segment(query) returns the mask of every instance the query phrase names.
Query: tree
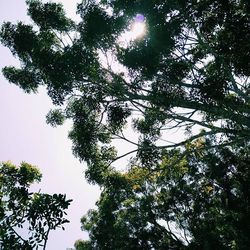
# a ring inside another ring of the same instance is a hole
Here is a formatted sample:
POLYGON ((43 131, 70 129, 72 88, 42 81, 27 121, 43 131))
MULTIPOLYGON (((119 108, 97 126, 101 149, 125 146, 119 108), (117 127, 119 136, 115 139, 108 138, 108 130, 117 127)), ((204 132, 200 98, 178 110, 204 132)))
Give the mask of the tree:
POLYGON ((53 3, 42 4, 39 0, 28 0, 28 13, 34 23, 34 25, 4 23, 1 30, 1 42, 11 50, 21 61, 21 68, 5 67, 2 72, 9 81, 18 85, 27 92, 35 92, 40 85, 45 85, 54 103, 60 106, 66 103, 66 108, 49 112, 48 120, 52 125, 61 124, 64 119, 73 119, 73 128, 69 135, 73 142, 73 151, 76 156, 88 163, 89 169, 86 173, 87 179, 102 184, 102 172, 109 168, 110 164, 118 158, 116 150, 109 144, 113 138, 124 139, 136 148, 127 154, 137 153, 137 158, 146 164, 143 159, 150 154, 151 166, 163 150, 180 146, 190 141, 208 134, 214 134, 221 139, 219 145, 232 144, 236 141, 244 141, 249 139, 249 62, 248 57, 249 49, 249 19, 248 15, 249 5, 247 1, 224 1, 220 2, 208 1, 171 1, 166 3, 150 1, 146 4, 142 1, 102 1, 98 4, 90 0, 78 5, 78 13, 82 18, 81 23, 75 23, 65 16, 62 5, 53 3), (147 32, 143 38, 133 40, 124 45, 118 42, 124 32, 130 25, 136 14, 141 12, 145 17, 147 32), (185 141, 159 144, 168 135, 163 131, 183 127, 191 133, 185 141), (138 140, 131 141, 122 134, 128 120, 133 120, 129 123, 138 134, 138 140), (192 135, 192 129, 195 125, 204 130, 192 135), (111 56, 116 63, 109 64, 111 56), (101 60, 106 55, 107 63, 101 60))
POLYGON ((42 176, 38 169, 36 167, 24 162, 22 162, 18 168, 10 162, 6 162, 0 164, 0 245, 3 250, 37 249, 42 246, 45 250, 50 231, 59 228, 64 229, 64 224, 70 222, 64 218, 65 212, 72 200, 66 200, 66 196, 61 194, 54 194, 52 195, 40 193, 33 193, 29 191, 29 188, 32 183, 40 181, 42 176))
MULTIPOLYGON (((179 1, 103 0, 99 1, 87 0, 78 5, 77 11, 83 20, 77 24, 65 16, 62 5, 53 3, 44 4, 37 0, 28 0, 28 13, 34 23, 30 25, 21 23, 13 24, 7 22, 2 26, 0 34, 1 42, 11 50, 21 61, 21 68, 5 67, 2 72, 9 81, 19 86, 26 92, 34 92, 42 85, 47 87, 49 96, 59 108, 48 113, 47 120, 53 126, 62 124, 65 119, 71 119, 74 123, 69 135, 73 143, 73 152, 79 159, 87 162, 86 178, 90 182, 100 184, 104 197, 109 186, 110 177, 114 174, 120 178, 115 169, 115 161, 125 156, 133 156, 131 163, 127 165, 128 174, 136 168, 139 172, 146 173, 145 185, 153 185, 150 176, 157 173, 166 156, 170 158, 166 167, 175 171, 175 165, 181 167, 184 161, 191 166, 195 161, 197 173, 211 163, 206 159, 197 157, 199 146, 188 147, 194 143, 202 144, 207 151, 203 154, 213 156, 215 167, 219 164, 223 150, 228 150, 230 156, 242 151, 248 153, 250 133, 249 101, 250 47, 248 42, 250 37, 249 0, 202 1, 194 0, 179 1), (147 29, 145 36, 121 43, 125 33, 129 31, 138 13, 145 17, 143 21, 147 29), (112 143, 116 138, 131 144, 131 150, 120 156, 112 143), (168 138, 169 132, 180 128, 187 133, 183 140, 170 142, 168 138), (135 139, 130 139, 126 134, 126 125, 135 130, 135 139)), ((184 244, 163 226, 154 227, 155 232, 150 231, 147 222, 154 223, 143 212, 143 205, 138 201, 138 208, 131 215, 128 226, 123 216, 114 231, 112 220, 108 221, 111 228, 110 234, 115 248, 124 247, 115 245, 122 241, 133 246, 149 248, 159 240, 159 245, 154 247, 184 247, 188 240, 184 244), (136 230, 139 234, 130 238, 131 230, 136 230), (135 221, 135 217, 140 215, 141 221, 135 221), (116 235, 120 229, 124 234, 116 235), (148 229, 151 235, 147 234, 148 229)), ((99 219, 99 215, 104 213, 100 205, 99 210, 88 217, 92 223, 89 229, 93 244, 105 244, 96 236, 105 237, 93 231, 96 226, 99 231, 98 223, 107 223, 99 219)), ((190 244, 198 248, 200 243, 199 236, 190 225, 184 226, 193 237, 190 244)), ((174 174, 159 171, 167 181, 164 185, 177 182, 174 174)), ((178 209, 184 213, 184 201, 176 201, 178 193, 170 191, 178 209)), ((214 241, 223 248, 228 244, 235 248, 231 235, 224 241, 214 241)), ((205 210, 197 210, 197 222, 203 219, 205 210)), ((197 197, 201 190, 200 183, 193 182, 197 197)), ((218 207, 222 206, 218 192, 214 196, 218 207)), ((188 196, 191 183, 184 190, 188 196)), ((136 196, 136 192, 130 189, 131 196, 136 196)), ((120 196, 121 189, 113 193, 120 196)), ((212 249, 209 244, 203 249, 212 249)), ((245 157, 239 157, 238 161, 243 161, 245 157)), ((208 205, 202 204, 201 208, 205 209, 208 205)), ((194 172, 189 178, 196 178, 194 172)), ((235 166, 230 161, 227 166, 235 166)), ((104 203, 102 196, 99 204, 104 203)), ((143 192, 142 197, 148 197, 143 192)), ((117 201, 112 201, 112 207, 117 201)), ((176 225, 180 224, 176 218, 176 225)))
POLYGON ((89 241, 77 240, 74 245, 75 249, 78 250, 91 250, 91 246, 89 241))
POLYGON ((100 199, 96 204, 98 209, 91 210, 81 219, 82 229, 89 232, 91 249, 184 249, 188 250, 213 249, 249 249, 250 244, 249 237, 250 227, 248 222, 250 218, 250 193, 249 189, 250 179, 250 157, 249 146, 245 149, 231 149, 227 147, 216 151, 212 149, 206 150, 205 143, 212 143, 208 140, 203 142, 197 141, 188 147, 197 147, 196 152, 190 154, 180 161, 176 161, 180 154, 179 150, 166 151, 163 159, 154 172, 148 169, 135 166, 125 173, 113 172, 108 175, 100 199))

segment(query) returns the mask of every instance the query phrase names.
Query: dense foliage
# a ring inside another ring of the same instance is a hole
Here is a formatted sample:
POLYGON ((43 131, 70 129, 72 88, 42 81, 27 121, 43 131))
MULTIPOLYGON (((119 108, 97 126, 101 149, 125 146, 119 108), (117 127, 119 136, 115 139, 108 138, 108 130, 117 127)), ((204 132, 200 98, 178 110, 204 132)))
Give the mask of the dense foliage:
POLYGON ((90 249, 188 249, 192 250, 209 249, 249 249, 250 244, 249 237, 250 228, 249 224, 250 214, 250 193, 249 189, 250 181, 249 169, 250 163, 250 155, 249 148, 231 151, 228 147, 218 151, 212 150, 205 150, 203 146, 180 161, 176 162, 180 153, 177 149, 166 152, 162 161, 153 172, 149 169, 135 166, 125 173, 113 172, 106 178, 105 187, 97 204, 98 209, 89 211, 81 220, 83 229, 90 233, 90 249))
POLYGON ((0 164, 0 248, 3 250, 17 250, 24 249, 26 250, 37 249, 42 246, 45 249, 50 231, 59 228, 64 228, 64 224, 70 222, 64 217, 66 213, 65 211, 71 203, 71 200, 66 200, 66 196, 61 194, 56 194, 52 195, 41 193, 32 193, 29 189, 31 184, 41 180, 41 174, 37 168, 29 164, 24 162, 18 167, 9 162, 5 162, 0 164))
POLYGON ((103 190, 96 209, 82 219, 83 229, 90 232, 90 241, 76 243, 76 249, 249 249, 249 227, 246 223, 249 218, 249 185, 250 86, 249 82, 250 70, 250 4, 248 0, 225 0, 221 1, 199 0, 144 1, 140 0, 86 0, 78 5, 77 12, 83 20, 77 23, 66 17, 62 5, 53 3, 44 4, 37 0, 28 0, 28 13, 34 23, 29 25, 23 23, 13 24, 7 22, 2 26, 0 34, 1 40, 21 62, 21 68, 6 67, 2 70, 6 78, 27 92, 35 92, 41 84, 46 87, 53 102, 58 108, 49 112, 47 122, 54 126, 63 124, 65 118, 74 121, 69 136, 73 143, 73 154, 87 163, 86 177, 89 182, 99 184, 103 190), (138 13, 145 17, 146 33, 141 38, 130 39, 126 38, 138 13), (131 150, 120 156, 113 145, 115 138, 131 144, 131 150), (134 156, 123 171, 117 171, 115 161, 127 155, 134 156), (169 134, 179 129, 181 136, 174 141, 169 141, 169 134), (126 133, 128 127, 134 130, 133 138, 126 133))

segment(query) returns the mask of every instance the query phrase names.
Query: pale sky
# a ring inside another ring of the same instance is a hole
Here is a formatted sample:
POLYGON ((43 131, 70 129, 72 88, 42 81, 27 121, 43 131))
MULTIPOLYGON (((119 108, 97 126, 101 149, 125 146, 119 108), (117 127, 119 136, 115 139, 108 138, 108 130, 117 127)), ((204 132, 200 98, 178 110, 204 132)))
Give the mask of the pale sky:
MULTIPOLYGON (((80 231, 80 217, 86 213, 88 209, 93 208, 99 193, 97 186, 91 186, 86 183, 83 172, 86 167, 84 163, 79 163, 79 161, 73 157, 71 149, 71 141, 66 137, 71 124, 67 124, 61 127, 53 128, 46 124, 45 117, 49 110, 53 107, 51 102, 44 89, 40 89, 39 93, 29 95, 24 93, 21 89, 14 85, 7 82, 0 72, 0 115, 1 119, 0 128, 0 161, 5 161, 9 160, 18 165, 22 160, 39 167, 43 175, 42 181, 38 186, 42 192, 51 193, 66 193, 68 198, 74 200, 68 211, 68 218, 71 222, 65 226, 65 231, 59 229, 50 233, 47 250, 64 250, 68 247, 73 247, 74 242, 80 238, 87 239, 87 233, 80 231)), ((15 22, 19 20, 29 22, 26 12, 25 0, 0 0, 0 23, 7 21, 15 22)), ((17 60, 14 59, 8 50, 0 45, 0 68, 9 65, 17 65, 17 60)), ((62 0, 68 15, 70 16, 74 15, 76 7, 76 0, 62 0)))

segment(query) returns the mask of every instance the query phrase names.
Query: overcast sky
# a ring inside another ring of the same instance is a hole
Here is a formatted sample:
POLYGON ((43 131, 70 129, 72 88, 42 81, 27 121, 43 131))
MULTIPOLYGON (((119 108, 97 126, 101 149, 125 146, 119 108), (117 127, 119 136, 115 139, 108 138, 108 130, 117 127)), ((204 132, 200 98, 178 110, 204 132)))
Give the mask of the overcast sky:
MULTIPOLYGON (((88 185, 84 179, 83 172, 86 166, 73 157, 71 149, 71 143, 67 137, 68 131, 71 125, 67 124, 61 127, 53 128, 46 124, 45 117, 48 112, 53 106, 44 89, 40 89, 39 93, 30 95, 23 93, 23 91, 14 85, 7 82, 0 73, 0 115, 1 119, 0 128, 0 161, 5 161, 9 160, 18 165, 22 160, 39 167, 43 175, 42 182, 38 185, 42 192, 52 193, 66 193, 68 198, 74 200, 68 211, 68 218, 71 222, 67 224, 64 231, 59 229, 50 233, 47 250, 64 250, 68 247, 73 247, 74 241, 80 238, 87 239, 87 233, 80 231, 80 219, 82 215, 86 213, 88 209, 93 208, 99 192, 97 187, 88 185)), ((15 22, 19 20, 29 22, 26 12, 25 0, 0 0, 0 23, 7 21, 15 22)), ((0 45, 0 68, 11 65, 18 65, 18 61, 12 57, 11 53, 5 48, 0 45)), ((62 0, 68 15, 75 18, 76 0, 62 0)))

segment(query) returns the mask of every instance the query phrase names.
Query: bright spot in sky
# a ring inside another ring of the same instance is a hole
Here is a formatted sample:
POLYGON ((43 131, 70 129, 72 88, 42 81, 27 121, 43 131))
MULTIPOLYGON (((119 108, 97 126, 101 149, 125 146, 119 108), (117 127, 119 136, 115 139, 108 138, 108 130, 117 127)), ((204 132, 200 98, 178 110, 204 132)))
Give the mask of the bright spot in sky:
POLYGON ((129 46, 130 42, 141 38, 145 35, 147 30, 146 23, 144 15, 140 14, 137 14, 133 19, 128 28, 124 33, 122 33, 118 40, 118 44, 123 47, 125 47, 129 46))
POLYGON ((146 28, 145 23, 140 22, 136 22, 132 24, 131 35, 132 38, 136 39, 141 37, 145 34, 146 28))
POLYGON ((145 18, 144 15, 140 14, 137 14, 135 18, 134 19, 134 23, 132 25, 131 31, 131 35, 132 39, 136 39, 141 37, 145 34, 146 30, 145 18))

